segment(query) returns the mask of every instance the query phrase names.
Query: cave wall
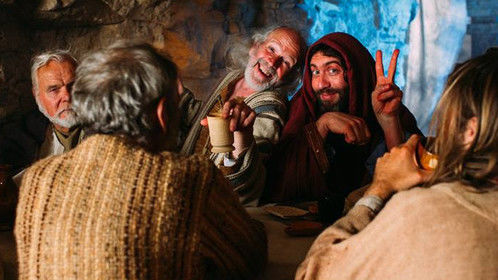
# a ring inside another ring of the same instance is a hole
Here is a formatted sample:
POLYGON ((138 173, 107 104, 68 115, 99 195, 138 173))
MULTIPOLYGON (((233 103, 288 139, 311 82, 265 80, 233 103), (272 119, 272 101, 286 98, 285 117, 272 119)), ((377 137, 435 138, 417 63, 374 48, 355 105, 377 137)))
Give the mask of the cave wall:
MULTIPOLYGON (((60 48, 69 49, 79 58, 90 50, 104 47, 120 39, 143 39, 153 44, 173 57, 179 68, 186 85, 194 91, 199 98, 205 98, 210 92, 225 70, 225 50, 231 38, 246 34, 258 28, 270 25, 288 25, 296 28, 302 32, 304 36, 313 42, 314 37, 308 34, 313 22, 319 19, 313 14, 324 13, 331 19, 339 15, 323 10, 328 6, 340 6, 341 2, 347 7, 370 2, 379 4, 378 0, 355 1, 348 4, 346 0, 184 0, 23 0, 0 0, 0 125, 20 117, 24 113, 35 108, 35 103, 31 93, 30 69, 30 57, 44 50, 60 48), (312 13, 304 9, 309 2, 317 3, 312 13)), ((479 54, 489 47, 498 44, 498 0, 466 0, 469 20, 462 50, 458 62, 479 54)), ((424 113, 427 108, 423 107, 419 109, 411 108, 414 112, 424 113)), ((328 25, 326 20, 322 24, 328 25)))
POLYGON ((489 47, 493 46, 498 47, 498 1, 494 0, 467 0, 467 6, 469 15, 471 19, 467 32, 469 35, 471 43, 471 53, 472 57, 479 55, 485 52, 489 47))
POLYGON ((224 72, 225 68, 225 52, 227 44, 232 37, 246 34, 256 29, 270 25, 289 25, 303 32, 304 37, 309 24, 305 12, 298 7, 299 1, 287 0, 269 0, 251 1, 229 0, 200 0, 182 1, 160 0, 40 0, 36 1, 8 0, 0 0, 0 124, 18 118, 24 113, 36 107, 31 93, 30 68, 30 59, 34 54, 51 49, 68 49, 79 59, 88 51, 107 46, 120 39, 135 39, 147 41, 173 57, 187 86, 193 90, 200 99, 206 97, 224 72))
POLYGON ((31 43, 28 28, 20 21, 15 9, 11 9, 12 2, 6 1, 0 1, 0 122, 6 120, 15 112, 26 110, 33 107, 35 103, 31 95, 31 85, 29 71, 29 63, 31 56, 31 43))

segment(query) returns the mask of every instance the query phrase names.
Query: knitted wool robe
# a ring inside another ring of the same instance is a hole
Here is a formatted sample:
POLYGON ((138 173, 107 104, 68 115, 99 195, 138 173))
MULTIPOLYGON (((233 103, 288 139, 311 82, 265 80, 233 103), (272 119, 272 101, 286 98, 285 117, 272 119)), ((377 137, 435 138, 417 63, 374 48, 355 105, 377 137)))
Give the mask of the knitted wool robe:
POLYGON ((199 156, 184 157, 170 152, 158 154, 151 153, 117 136, 93 135, 70 152, 37 162, 26 172, 20 191, 15 231, 20 267, 20 279, 145 279, 254 278, 263 270, 267 257, 265 232, 261 225, 249 217, 224 177, 209 160, 199 156))

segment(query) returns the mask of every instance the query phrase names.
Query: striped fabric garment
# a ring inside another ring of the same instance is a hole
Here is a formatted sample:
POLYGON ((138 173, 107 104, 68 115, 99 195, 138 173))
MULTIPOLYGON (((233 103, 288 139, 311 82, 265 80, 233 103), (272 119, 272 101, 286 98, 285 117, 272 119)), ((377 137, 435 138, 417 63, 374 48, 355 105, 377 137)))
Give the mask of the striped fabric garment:
POLYGON ((272 151, 273 145, 278 142, 287 117, 287 104, 286 93, 271 89, 254 93, 243 100, 257 114, 253 127, 253 134, 255 142, 240 158, 235 166, 228 168, 223 166, 224 154, 210 153, 209 136, 200 124, 201 119, 205 118, 218 105, 219 99, 226 100, 235 85, 242 77, 243 71, 231 71, 223 79, 205 103, 195 99, 193 94, 189 91, 182 95, 180 102, 180 109, 183 114, 183 130, 179 133, 183 136, 180 142, 182 142, 181 153, 187 155, 197 153, 206 155, 219 167, 233 186, 244 206, 257 206, 265 185, 266 172, 264 164, 272 151))
POLYGON ((94 134, 70 152, 37 162, 26 173, 20 191, 15 232, 18 249, 20 279, 210 279, 249 279, 257 277, 263 270, 267 257, 266 236, 261 224, 251 219, 242 207, 225 178, 209 160, 201 156, 187 157, 168 152, 158 154, 150 153, 120 137, 94 134))

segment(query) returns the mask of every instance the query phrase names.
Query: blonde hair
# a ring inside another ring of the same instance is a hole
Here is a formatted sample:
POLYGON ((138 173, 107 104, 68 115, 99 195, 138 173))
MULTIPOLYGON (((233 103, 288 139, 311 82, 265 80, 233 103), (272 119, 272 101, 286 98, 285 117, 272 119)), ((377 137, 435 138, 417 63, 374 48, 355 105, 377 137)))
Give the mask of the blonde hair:
POLYGON ((489 180, 497 176, 498 144, 498 51, 494 49, 481 56, 470 60, 459 66, 449 77, 441 99, 437 107, 431 123, 432 131, 436 131, 436 139, 434 145, 434 150, 439 156, 439 163, 428 185, 440 182, 458 181, 478 187, 489 185, 489 180), (463 145, 463 136, 469 120, 473 117, 477 117, 477 129, 475 137, 469 148, 463 145))

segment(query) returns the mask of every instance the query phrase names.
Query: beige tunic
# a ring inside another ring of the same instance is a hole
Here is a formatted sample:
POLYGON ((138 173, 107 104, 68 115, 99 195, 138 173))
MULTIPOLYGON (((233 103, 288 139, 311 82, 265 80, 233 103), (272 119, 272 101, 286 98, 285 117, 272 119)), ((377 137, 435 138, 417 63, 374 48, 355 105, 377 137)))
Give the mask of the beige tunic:
POLYGON ((118 137, 101 135, 94 135, 82 142, 74 149, 64 154, 39 161, 27 170, 21 186, 15 230, 19 261, 19 279, 198 279, 211 277, 215 279, 252 279, 262 271, 266 262, 266 236, 261 225, 249 217, 219 170, 205 157, 195 155, 187 157, 168 152, 159 154, 151 153, 118 137))
POLYGON ((475 279, 498 279, 498 187, 487 191, 482 191, 456 183, 443 183, 427 189, 417 188, 396 194, 376 217, 370 209, 364 206, 356 206, 348 214, 326 230, 317 238, 304 261, 298 269, 295 279, 444 279, 460 280, 475 279))

